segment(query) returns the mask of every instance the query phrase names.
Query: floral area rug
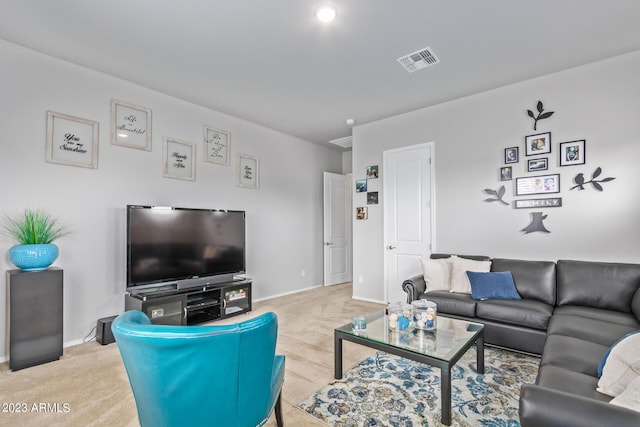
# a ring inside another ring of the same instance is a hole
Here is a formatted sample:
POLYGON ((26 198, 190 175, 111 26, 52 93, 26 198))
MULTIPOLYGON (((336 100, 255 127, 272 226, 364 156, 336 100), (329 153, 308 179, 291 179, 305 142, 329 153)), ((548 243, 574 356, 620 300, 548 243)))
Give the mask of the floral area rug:
MULTIPOLYGON (((377 426, 414 427, 441 426, 440 369, 384 353, 379 352, 373 357, 367 358, 345 374, 343 379, 334 381, 295 406, 331 426, 348 427, 377 426)), ((520 386, 525 383, 534 383, 537 374, 539 358, 485 346, 485 375, 476 374, 476 348, 470 349, 452 369, 452 426, 520 427, 518 411, 520 386)))

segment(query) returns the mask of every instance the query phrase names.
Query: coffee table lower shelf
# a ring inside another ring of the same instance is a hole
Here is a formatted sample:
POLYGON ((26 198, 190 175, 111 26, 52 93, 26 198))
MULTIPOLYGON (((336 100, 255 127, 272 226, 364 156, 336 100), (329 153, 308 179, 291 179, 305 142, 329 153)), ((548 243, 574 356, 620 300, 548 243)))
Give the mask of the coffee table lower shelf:
MULTIPOLYGON (((484 329, 482 325, 478 325, 479 327, 468 341, 463 343, 449 359, 438 358, 432 355, 411 350, 386 342, 377 341, 354 332, 350 333, 346 331, 350 324, 334 330, 334 373, 335 379, 341 379, 343 375, 342 356, 342 344, 345 340, 391 354, 439 368, 441 372, 441 423, 447 425, 451 425, 451 369, 466 352, 475 344, 477 351, 477 374, 484 374, 484 329)), ((439 324, 444 323, 438 320, 439 324)), ((457 320, 447 319, 453 321, 457 320)))

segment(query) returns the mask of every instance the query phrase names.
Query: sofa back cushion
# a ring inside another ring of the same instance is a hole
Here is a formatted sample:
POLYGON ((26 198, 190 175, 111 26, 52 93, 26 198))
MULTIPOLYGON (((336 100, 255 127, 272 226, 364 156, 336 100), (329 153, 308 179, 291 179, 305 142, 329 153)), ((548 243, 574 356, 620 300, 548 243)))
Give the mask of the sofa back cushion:
POLYGON ((436 259, 449 258, 453 255, 455 255, 461 258, 478 261, 487 261, 491 260, 491 258, 487 256, 477 255, 459 255, 455 254, 437 253, 432 253, 430 256, 431 259, 436 259))
POLYGON ((551 305, 555 305, 556 299, 556 263, 548 261, 536 261, 512 259, 494 258, 492 260, 491 271, 495 272, 506 271, 511 271, 515 285, 518 292, 523 299, 531 299, 543 302, 551 305))
POLYGON ((579 305, 619 311, 627 313, 631 312, 633 298, 640 286, 640 264, 632 264, 563 260, 558 260, 557 265, 558 305, 579 305))

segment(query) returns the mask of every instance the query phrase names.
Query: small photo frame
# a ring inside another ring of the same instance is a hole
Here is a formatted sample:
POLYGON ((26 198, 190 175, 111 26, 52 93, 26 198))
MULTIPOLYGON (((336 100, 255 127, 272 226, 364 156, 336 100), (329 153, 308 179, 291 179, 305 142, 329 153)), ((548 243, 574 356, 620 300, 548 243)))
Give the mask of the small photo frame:
POLYGON ((368 211, 367 207, 357 207, 356 210, 356 219, 359 220, 364 220, 368 219, 368 211))
POLYGON ((505 164, 517 163, 519 160, 519 148, 517 147, 508 147, 510 148, 505 148, 504 153, 504 160, 505 164))
POLYGON ((562 207, 562 198, 547 198, 543 199, 534 199, 514 200, 514 207, 517 209, 540 208, 562 207))
POLYGON ((549 153, 551 152, 551 132, 530 135, 525 137, 525 150, 526 156, 530 156, 549 153))
POLYGON ((163 176, 169 178, 195 181, 195 145, 185 141, 165 137, 163 140, 163 176))
POLYGON ((511 166, 507 166, 505 167, 501 167, 500 170, 500 181, 505 181, 512 180, 512 168, 511 166))
POLYGON ((366 172, 367 179, 377 179, 378 177, 378 165, 373 165, 375 166, 368 166, 366 172))
POLYGON ((111 144, 148 151, 152 150, 151 121, 151 109, 116 99, 111 99, 111 144))
POLYGON ((96 169, 97 168, 98 158, 98 146, 99 124, 98 122, 56 112, 47 111, 46 162, 96 169))
POLYGON ((530 172, 540 171, 544 170, 548 170, 548 158, 537 158, 535 159, 529 159, 527 163, 527 171, 530 172))
POLYGON ((549 175, 544 175, 529 177, 516 178, 516 196, 539 194, 560 193, 560 174, 551 174, 549 175))
POLYGON ((204 161, 224 165, 229 165, 230 161, 230 141, 231 137, 229 132, 207 126, 204 126, 204 161))
POLYGON ((355 188, 357 193, 367 192, 367 180, 365 179, 361 179, 363 180, 356 180, 355 184, 355 188))
POLYGON ((255 157, 239 153, 237 161, 237 186, 242 188, 259 189, 259 159, 255 157))
POLYGON ((585 140, 579 140, 575 141, 565 142, 559 144, 560 158, 559 166, 569 166, 574 165, 585 164, 585 140))
POLYGON ((377 192, 368 192, 367 195, 367 204, 369 205, 378 204, 378 197, 379 193, 377 192))

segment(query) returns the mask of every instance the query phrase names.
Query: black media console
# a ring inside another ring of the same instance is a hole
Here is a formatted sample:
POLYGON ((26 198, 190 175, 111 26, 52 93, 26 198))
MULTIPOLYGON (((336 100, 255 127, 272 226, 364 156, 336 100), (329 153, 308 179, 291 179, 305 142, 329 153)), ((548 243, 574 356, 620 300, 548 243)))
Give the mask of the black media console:
POLYGON ((251 290, 252 281, 248 279, 241 279, 228 282, 211 284, 179 290, 175 284, 148 289, 131 291, 125 297, 125 310, 139 310, 145 313, 154 324, 177 325, 193 325, 222 319, 251 311, 252 307, 251 290))

